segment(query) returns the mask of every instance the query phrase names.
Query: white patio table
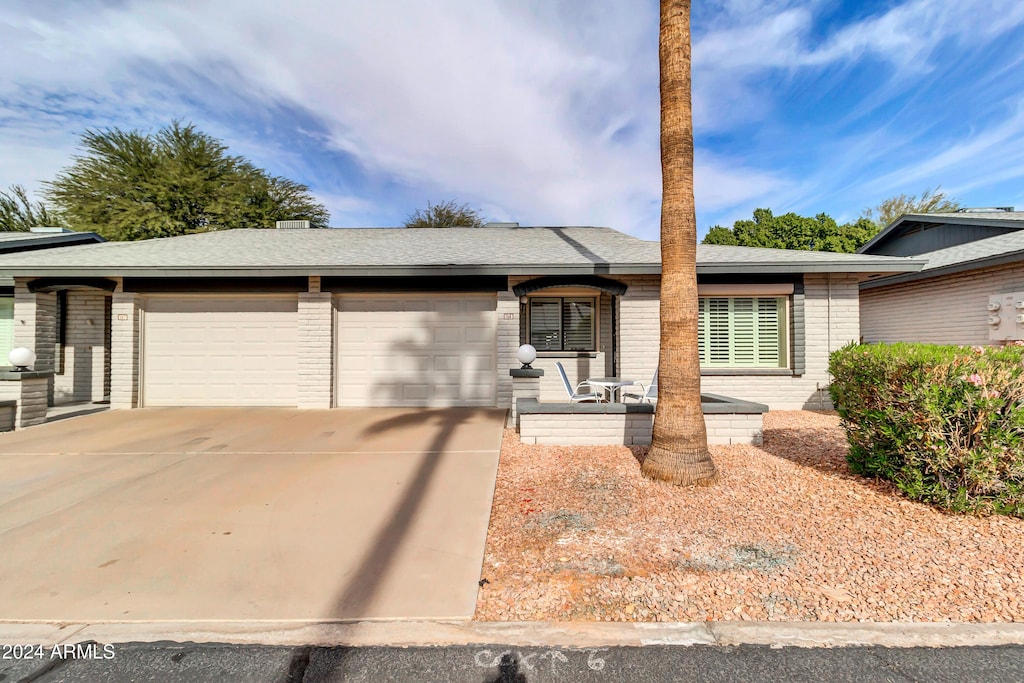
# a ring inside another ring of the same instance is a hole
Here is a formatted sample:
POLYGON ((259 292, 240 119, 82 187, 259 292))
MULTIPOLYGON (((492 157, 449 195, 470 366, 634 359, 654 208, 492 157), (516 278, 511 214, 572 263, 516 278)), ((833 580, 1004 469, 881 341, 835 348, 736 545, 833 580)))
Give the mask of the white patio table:
POLYGON ((586 380, 588 384, 601 387, 607 391, 611 402, 618 402, 618 395, 621 388, 636 385, 636 380, 629 380, 617 377, 600 377, 596 378, 590 378, 586 380))

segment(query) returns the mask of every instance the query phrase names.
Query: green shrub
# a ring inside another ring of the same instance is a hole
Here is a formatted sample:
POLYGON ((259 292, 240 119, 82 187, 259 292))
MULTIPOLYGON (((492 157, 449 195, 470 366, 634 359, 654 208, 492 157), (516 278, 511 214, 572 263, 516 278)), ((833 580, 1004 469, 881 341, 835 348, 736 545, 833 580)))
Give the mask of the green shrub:
POLYGON ((963 347, 916 344, 851 344, 832 354, 829 367, 834 379, 829 390, 843 423, 850 445, 848 463, 855 473, 889 479, 909 498, 927 502, 949 511, 1024 516, 1024 347, 963 347))

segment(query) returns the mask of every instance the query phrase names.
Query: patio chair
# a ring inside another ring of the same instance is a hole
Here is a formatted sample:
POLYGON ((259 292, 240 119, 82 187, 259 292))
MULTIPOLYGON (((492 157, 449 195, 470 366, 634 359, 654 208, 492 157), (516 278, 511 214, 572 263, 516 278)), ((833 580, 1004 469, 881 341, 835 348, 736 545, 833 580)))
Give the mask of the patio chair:
POLYGON ((627 398, 632 398, 641 402, 654 403, 657 399, 657 386, 658 370, 656 369, 650 384, 645 388, 642 382, 635 382, 641 389, 640 393, 634 392, 623 392, 623 402, 627 398))
POLYGON ((598 394, 592 393, 580 393, 580 388, 585 387, 595 388, 586 381, 580 382, 574 390, 568 379, 564 368, 561 362, 556 362, 555 364, 564 387, 568 395, 570 403, 590 401, 604 402, 604 398, 598 394))

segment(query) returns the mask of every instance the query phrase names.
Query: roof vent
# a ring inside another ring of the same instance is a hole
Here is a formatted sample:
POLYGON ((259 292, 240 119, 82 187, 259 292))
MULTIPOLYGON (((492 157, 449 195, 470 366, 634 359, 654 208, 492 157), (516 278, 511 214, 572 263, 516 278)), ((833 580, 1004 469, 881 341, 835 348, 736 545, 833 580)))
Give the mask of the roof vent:
POLYGON ((1014 212, 1014 207, 1010 206, 1011 207, 969 207, 961 208, 956 211, 959 213, 987 213, 1010 212, 1014 212))
POLYGON ((286 220, 284 221, 276 221, 276 229, 311 229, 311 222, 308 220, 286 220))
POLYGON ((66 228, 60 227, 41 227, 31 227, 30 230, 31 233, 71 233, 75 231, 66 228))
POLYGON ((486 222, 483 227, 488 228, 516 228, 520 227, 519 222, 486 222))

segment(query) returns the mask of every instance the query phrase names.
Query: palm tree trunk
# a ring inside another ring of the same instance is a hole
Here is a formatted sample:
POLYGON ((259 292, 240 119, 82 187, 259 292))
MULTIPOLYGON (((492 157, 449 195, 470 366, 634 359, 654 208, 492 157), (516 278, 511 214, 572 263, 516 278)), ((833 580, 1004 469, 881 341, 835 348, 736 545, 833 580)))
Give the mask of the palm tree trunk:
POLYGON ((661 0, 659 54, 661 102, 661 143, 663 186, 661 229, 662 274, 660 300, 660 342, 658 399, 654 421, 652 446, 642 466, 643 475, 681 485, 711 485, 717 481, 717 472, 708 449, 706 428, 700 400, 700 374, 698 340, 698 301, 696 271, 696 227, 693 160, 694 152, 691 97, 690 0, 661 0))

